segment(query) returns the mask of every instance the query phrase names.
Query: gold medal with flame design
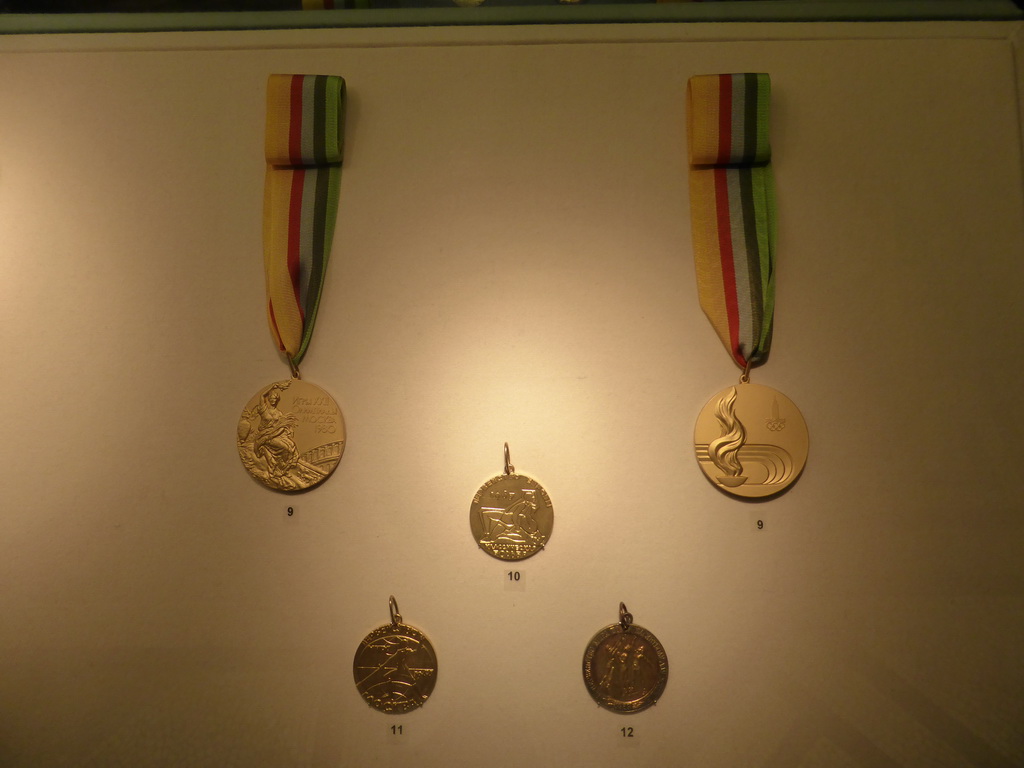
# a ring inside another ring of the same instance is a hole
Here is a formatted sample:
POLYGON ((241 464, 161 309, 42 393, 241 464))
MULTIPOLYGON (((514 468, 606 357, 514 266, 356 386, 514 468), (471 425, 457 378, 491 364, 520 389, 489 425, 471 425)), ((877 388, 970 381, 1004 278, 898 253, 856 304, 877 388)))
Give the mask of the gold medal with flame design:
POLYGON ((743 381, 714 395, 704 407, 698 417, 694 435, 696 457, 703 472, 716 487, 731 495, 749 498, 767 497, 783 491, 797 479, 805 465, 809 449, 808 429, 801 413, 788 397, 769 387, 743 381))
POLYGON ((293 379, 275 382, 256 393, 244 408, 238 424, 237 448, 243 464, 252 476, 271 489, 288 492, 300 491, 315 487, 327 479, 339 463, 345 448, 345 427, 340 409, 332 397, 322 389, 301 379, 293 379))

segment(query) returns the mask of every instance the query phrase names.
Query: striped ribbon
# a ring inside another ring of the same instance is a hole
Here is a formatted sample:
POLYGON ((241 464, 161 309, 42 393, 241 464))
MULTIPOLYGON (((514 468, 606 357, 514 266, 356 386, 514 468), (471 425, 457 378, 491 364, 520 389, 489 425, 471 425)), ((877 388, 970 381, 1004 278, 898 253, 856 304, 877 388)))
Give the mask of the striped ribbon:
POLYGON ((317 314, 335 226, 339 196, 344 129, 345 83, 342 77, 318 75, 270 75, 267 88, 266 170, 264 208, 264 262, 268 302, 268 317, 273 339, 296 367, 301 360, 309 344, 317 314))
POLYGON ((689 80, 687 90, 688 114, 687 118, 692 236, 700 304, 728 351, 742 369, 764 362, 771 346, 774 306, 776 211, 768 132, 770 77, 762 73, 698 75, 689 80))

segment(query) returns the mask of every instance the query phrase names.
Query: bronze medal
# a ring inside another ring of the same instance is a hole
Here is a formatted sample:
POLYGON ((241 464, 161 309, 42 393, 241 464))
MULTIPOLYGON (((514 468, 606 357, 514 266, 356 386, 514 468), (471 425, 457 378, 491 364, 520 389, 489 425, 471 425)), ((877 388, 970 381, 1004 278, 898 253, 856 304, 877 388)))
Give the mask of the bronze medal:
POLYGON ((620 622, 600 630, 587 645, 583 660, 583 678, 590 695, 600 706, 613 712, 626 713, 640 712, 654 705, 663 694, 668 678, 668 661, 664 648, 651 632, 632 623, 632 616, 627 612, 624 604, 620 603, 620 622))
POLYGON ((435 652, 429 640, 418 630, 403 623, 394 596, 389 599, 392 624, 382 626, 369 633, 357 649, 353 663, 354 680, 359 693, 370 706, 379 711, 398 714, 407 712, 423 704, 432 693, 437 677, 438 666, 435 652))
POLYGON ((495 558, 512 561, 525 559, 543 549, 551 534, 553 526, 553 509, 549 496, 542 486, 530 477, 515 473, 514 467, 510 464, 508 444, 505 443, 505 473, 488 480, 478 491, 472 500, 470 512, 470 526, 474 539, 483 550, 495 558))
POLYGON ((801 413, 789 398, 773 389, 741 380, 738 385, 719 392, 704 406, 697 419, 694 436, 696 456, 701 468, 712 483, 724 492, 737 496, 751 498, 765 497, 781 492, 796 480, 805 465, 809 448, 808 430, 801 413))
POLYGON ((289 492, 306 490, 321 484, 337 467, 345 447, 345 429, 341 411, 332 397, 319 387, 297 378, 274 383, 258 392, 246 405, 239 420, 237 446, 242 463, 252 476, 271 489, 289 492))

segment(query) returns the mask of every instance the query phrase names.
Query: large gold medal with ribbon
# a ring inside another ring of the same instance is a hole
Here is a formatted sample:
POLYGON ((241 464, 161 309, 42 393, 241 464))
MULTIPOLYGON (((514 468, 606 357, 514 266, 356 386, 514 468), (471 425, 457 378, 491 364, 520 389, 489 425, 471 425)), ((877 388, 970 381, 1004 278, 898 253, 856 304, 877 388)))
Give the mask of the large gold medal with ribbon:
POLYGON ((794 403, 776 390, 750 383, 750 370, 766 361, 772 340, 775 292, 776 207, 768 131, 770 79, 766 73, 697 75, 688 82, 688 146, 692 236, 700 304, 741 373, 739 384, 716 394, 702 410, 695 428, 695 453, 700 467, 715 486, 727 493, 742 497, 764 497, 780 492, 797 479, 805 464, 809 447, 807 427, 794 403))
POLYGON ((266 163, 263 239, 268 318, 272 337, 289 364, 292 378, 262 387, 247 404, 238 423, 237 448, 243 464, 253 477, 276 491, 302 491, 323 482, 336 469, 345 448, 345 427, 338 405, 326 391, 301 379, 299 365, 306 353, 315 324, 332 243, 338 204, 343 149, 345 84, 341 77, 318 75, 270 75, 267 90, 266 163))

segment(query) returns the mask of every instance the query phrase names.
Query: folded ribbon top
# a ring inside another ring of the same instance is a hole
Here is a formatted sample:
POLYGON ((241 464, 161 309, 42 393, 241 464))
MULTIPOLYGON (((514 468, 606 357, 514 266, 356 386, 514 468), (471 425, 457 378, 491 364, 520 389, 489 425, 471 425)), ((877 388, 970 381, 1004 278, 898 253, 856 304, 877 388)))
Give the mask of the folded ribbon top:
POLYGON ((271 75, 268 80, 267 93, 267 124, 265 154, 268 164, 278 167, 305 167, 341 163, 343 154, 343 124, 340 119, 345 97, 345 82, 341 76, 315 75, 271 75))
POLYGON ((726 165, 767 163, 772 158, 768 135, 770 94, 771 88, 769 75, 764 73, 726 74, 702 75, 690 78, 687 91, 688 103, 689 161, 691 165, 726 165))

